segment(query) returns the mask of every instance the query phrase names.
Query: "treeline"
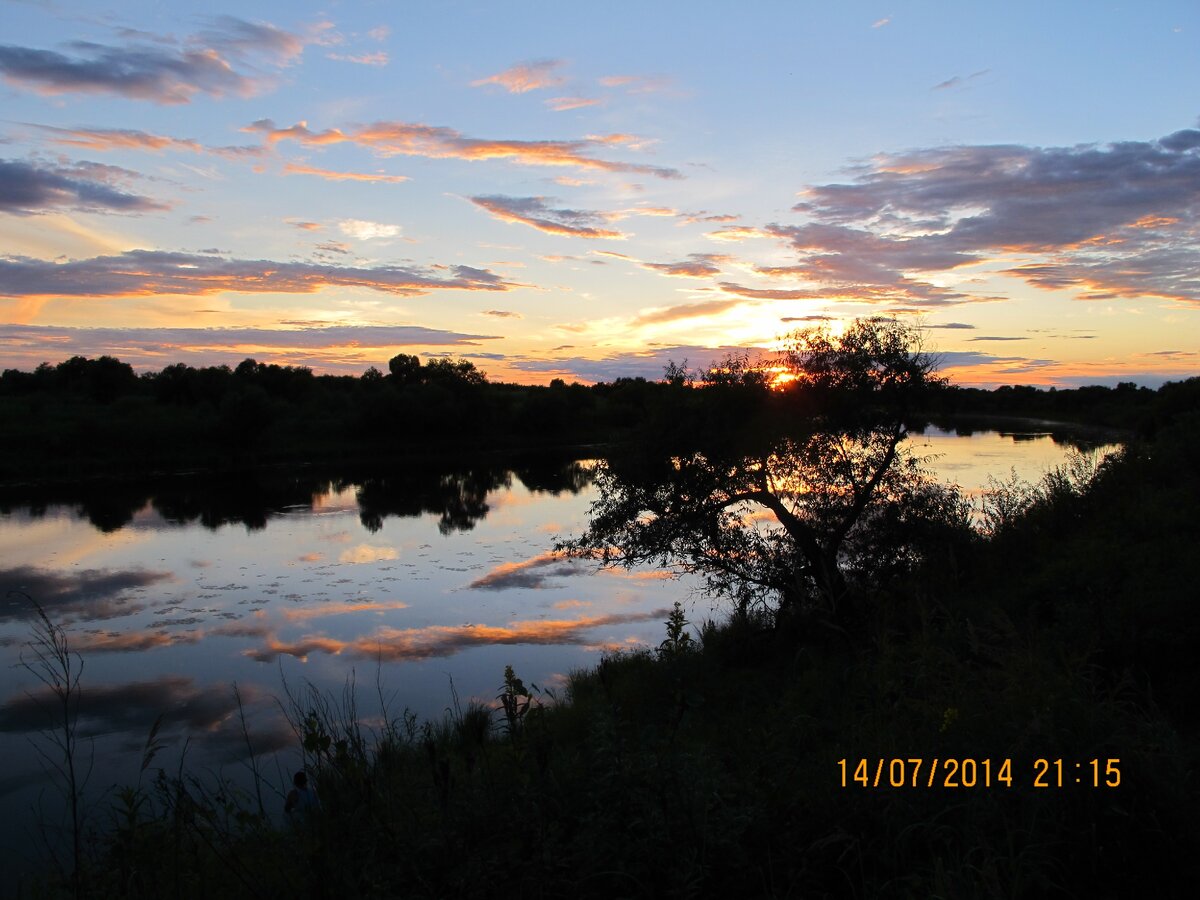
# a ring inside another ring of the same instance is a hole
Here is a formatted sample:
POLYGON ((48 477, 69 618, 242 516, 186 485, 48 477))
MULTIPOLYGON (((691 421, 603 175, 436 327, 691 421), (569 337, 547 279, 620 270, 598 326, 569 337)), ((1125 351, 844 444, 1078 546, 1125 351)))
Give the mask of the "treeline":
MULTIPOLYGON (((378 457, 385 454, 599 442, 656 441, 677 442, 751 427, 756 422, 801 421, 819 406, 802 382, 772 383, 778 373, 735 357, 694 373, 672 362, 658 382, 639 377, 589 385, 554 380, 549 386, 492 383, 470 360, 431 359, 401 354, 391 360, 386 374, 372 367, 361 376, 316 375, 309 368, 266 364, 248 358, 236 366, 192 367, 181 363, 141 375, 115 357, 74 358, 28 372, 10 369, 0 374, 0 426, 7 437, 0 451, 0 478, 92 473, 190 465, 378 457)), ((1151 431, 1156 420, 1195 400, 1200 378, 1152 391, 1127 385, 1046 391, 1028 387, 1006 387, 988 391, 934 384, 922 404, 929 415, 1018 415, 1088 422, 1151 431)))
POLYGON ((976 388, 952 387, 938 392, 936 404, 931 411, 949 415, 1015 416, 1040 418, 1052 421, 1085 423, 1152 434, 1178 412, 1194 407, 1200 392, 1200 377, 1177 382, 1168 382, 1156 391, 1130 382, 1118 383, 1115 388, 1097 385, 1066 389, 1006 385, 990 390, 976 388))

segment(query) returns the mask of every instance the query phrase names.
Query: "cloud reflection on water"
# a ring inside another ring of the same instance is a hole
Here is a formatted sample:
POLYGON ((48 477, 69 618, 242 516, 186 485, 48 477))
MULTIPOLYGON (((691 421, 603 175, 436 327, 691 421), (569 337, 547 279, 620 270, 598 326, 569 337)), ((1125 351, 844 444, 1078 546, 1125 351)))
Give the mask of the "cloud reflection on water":
POLYGON ((261 646, 245 651, 244 655, 262 662, 274 662, 283 654, 305 660, 310 653, 317 652, 385 662, 393 662, 451 656, 466 649, 491 645, 592 645, 597 644, 584 633, 593 628, 665 619, 668 612, 665 608, 645 612, 584 617, 576 619, 515 621, 506 626, 475 624, 452 626, 437 625, 413 629, 381 628, 370 635, 348 640, 316 635, 287 641, 269 635, 261 646))
POLYGON ((173 581, 175 576, 170 572, 141 569, 118 570, 108 569, 92 569, 65 573, 24 565, 0 570, 0 592, 6 596, 0 607, 0 622, 33 620, 38 617, 35 602, 56 622, 87 621, 103 620, 131 615, 147 608, 147 604, 130 598, 129 593, 164 582, 173 581))

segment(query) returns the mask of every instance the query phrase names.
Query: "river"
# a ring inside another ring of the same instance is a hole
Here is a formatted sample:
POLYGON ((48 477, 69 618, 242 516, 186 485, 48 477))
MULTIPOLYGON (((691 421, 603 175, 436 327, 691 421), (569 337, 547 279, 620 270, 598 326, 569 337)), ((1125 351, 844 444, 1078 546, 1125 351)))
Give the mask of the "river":
MULTIPOLYGON (((136 783, 149 730, 161 719, 156 737, 165 745, 151 768, 176 766, 185 750, 187 770, 245 783, 250 746, 271 783, 282 783, 299 761, 298 742, 282 710, 308 687, 340 697, 349 679, 357 684, 358 714, 369 724, 407 709, 428 720, 456 702, 493 701, 507 665, 547 694, 562 692, 569 671, 593 665, 605 651, 658 645, 671 603, 681 600, 692 623, 724 614, 719 602, 700 594, 696 582, 661 571, 597 571, 592 563, 556 556, 553 543, 581 532, 594 496, 587 459, 537 459, 352 472, 268 471, 234 477, 183 476, 146 482, 0 493, 0 755, 0 850, 7 859, 28 854, 35 821, 48 824, 55 843, 61 781, 39 761, 38 749, 58 753, 40 729, 49 723, 36 677, 39 661, 28 645, 39 620, 32 599, 64 630, 82 668, 78 739, 91 766, 86 798, 94 825, 103 828, 115 785, 136 783)), ((931 428, 911 441, 939 475, 977 495, 992 477, 1036 479, 1067 456, 1068 442, 1047 428, 953 433, 931 428)))

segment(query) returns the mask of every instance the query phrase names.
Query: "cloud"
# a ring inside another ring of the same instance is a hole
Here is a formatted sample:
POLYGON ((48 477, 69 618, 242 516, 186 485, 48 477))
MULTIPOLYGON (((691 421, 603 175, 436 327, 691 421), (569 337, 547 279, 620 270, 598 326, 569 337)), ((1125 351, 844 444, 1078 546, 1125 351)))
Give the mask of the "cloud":
POLYGON ((844 280, 851 281, 850 273, 881 288, 901 287, 927 297, 946 296, 944 288, 899 283, 901 273, 938 272, 1002 258, 1011 265, 1004 272, 1047 290, 1078 290, 1080 299, 1155 297, 1200 304, 1200 281, 1193 261, 1200 246, 1193 223, 1200 212, 1200 130, 1188 129, 1155 140, 1043 148, 1008 145, 939 147, 877 157, 858 169, 853 182, 808 187, 796 209, 818 221, 815 225, 768 229, 844 280))
POLYGON ((73 54, 9 45, 0 45, 0 73, 8 83, 46 95, 106 93, 163 104, 185 104, 197 94, 249 97, 271 85, 271 79, 260 74, 256 63, 264 62, 276 66, 288 65, 302 50, 305 42, 298 36, 265 23, 251 23, 228 15, 213 19, 210 27, 184 41, 182 45, 170 38, 139 34, 131 35, 137 38, 151 37, 152 42, 138 41, 116 46, 78 40, 68 45, 73 54), (236 67, 245 67, 250 75, 238 71, 236 67))
POLYGON ((210 47, 235 59, 242 60, 254 57, 264 57, 280 65, 290 64, 304 51, 305 39, 265 22, 250 22, 227 15, 211 17, 209 28, 199 33, 191 42, 210 47))
POLYGON ((1035 286, 1049 290, 1077 289, 1080 300, 1103 300, 1152 296, 1182 301, 1194 305, 1200 302, 1200 275, 1194 262, 1200 243, 1188 235, 1179 239, 1165 238, 1162 247, 1147 246, 1140 254, 1122 253, 1120 246, 1113 247, 1112 255, 1106 258, 1099 254, 1078 254, 1073 260, 1069 254, 1053 262, 1030 263, 1005 270, 1005 274, 1022 277, 1035 286))
POLYGON ((351 246, 337 241, 325 241, 315 245, 315 249, 320 252, 313 255, 325 257, 328 254, 349 255, 351 252, 351 246))
POLYGON ((104 634, 89 634, 72 640, 73 648, 83 653, 91 654, 100 653, 140 653, 154 649, 181 644, 195 644, 203 637, 199 631, 177 634, 172 634, 160 629, 147 631, 119 632, 104 634))
POLYGON ((268 118, 253 123, 242 130, 260 133, 269 145, 285 140, 294 140, 306 146, 319 147, 343 143, 351 143, 370 148, 383 155, 404 155, 440 159, 480 160, 503 159, 526 165, 575 168, 613 172, 646 174, 666 179, 681 179, 683 175, 675 169, 606 159, 590 155, 596 150, 616 144, 610 137, 599 136, 576 140, 511 140, 470 138, 451 128, 414 123, 383 121, 346 130, 334 129, 314 133, 304 121, 287 128, 279 128, 268 118))
POLYGON ((810 288, 796 289, 776 289, 754 288, 730 282, 721 282, 717 285, 723 292, 748 299, 765 300, 809 300, 828 299, 828 292, 810 288))
POLYGON ((769 233, 757 228, 744 226, 728 226, 709 233, 704 236, 712 240, 727 242, 739 242, 753 238, 770 237, 769 233))
POLYGON ((983 76, 989 73, 991 69, 986 69, 972 73, 965 77, 956 75, 934 86, 931 90, 943 90, 961 86, 972 80, 983 76))
POLYGON ((87 162, 70 165, 56 165, 34 162, 0 160, 0 211, 17 214, 31 215, 59 209, 68 209, 90 212, 116 212, 133 213, 168 209, 169 205, 122 189, 124 183, 137 177, 136 173, 117 167, 87 162))
MULTIPOLYGON (((91 684, 87 686, 87 704, 80 707, 81 731, 85 736, 140 728, 151 724, 161 712, 167 721, 182 722, 199 729, 210 727, 235 711, 236 705, 232 692, 225 687, 202 690, 196 688, 192 679, 181 676, 166 676, 155 681, 113 685, 91 684)), ((0 710, 0 733, 18 733, 40 730, 45 727, 51 698, 47 690, 41 690, 29 695, 17 695, 9 699, 0 710)))
POLYGON ((503 563, 493 568, 490 572, 470 583, 469 587, 476 589, 499 590, 514 588, 539 589, 548 587, 547 579, 590 573, 595 567, 556 551, 548 551, 530 559, 518 562, 503 563))
POLYGON ((526 197, 522 198, 494 195, 470 197, 471 202, 486 210, 501 221, 521 223, 547 233, 565 236, 598 239, 623 239, 627 236, 623 232, 597 227, 606 220, 603 215, 596 212, 566 209, 554 209, 547 206, 544 197, 526 197))
POLYGON ((562 60, 544 59, 517 64, 499 73, 471 82, 471 86, 478 87, 493 84, 500 85, 511 93, 523 93, 533 90, 562 85, 567 80, 557 72, 564 64, 562 60))
POLYGON ((310 653, 344 654, 361 659, 389 662, 446 657, 474 647, 505 645, 584 645, 593 643, 586 633, 593 629, 662 619, 668 610, 660 609, 641 613, 605 615, 566 620, 515 621, 506 626, 473 625, 451 626, 433 626, 417 629, 380 628, 375 634, 348 641, 320 636, 307 636, 294 641, 268 640, 261 647, 246 651, 247 657, 264 662, 274 662, 282 654, 305 659, 310 653))
POLYGON ((47 134, 51 143, 102 152, 117 150, 142 150, 152 152, 167 150, 177 150, 215 155, 232 159, 261 156, 264 149, 258 146, 237 146, 215 147, 204 145, 194 139, 169 137, 134 129, 84 128, 63 128, 41 125, 33 125, 36 129, 47 134))
POLYGON ((557 97, 548 99, 544 101, 545 105, 554 111, 560 112, 600 105, 604 102, 596 98, 576 97, 557 97))
POLYGON ((732 257, 721 254, 694 253, 689 255, 686 261, 671 263, 640 263, 643 267, 666 275, 696 278, 701 278, 719 275, 721 270, 717 264, 730 261, 732 257))
POLYGON ((889 16, 875 21, 872 25, 872 28, 880 28, 890 24, 891 20, 889 16))
MULTIPOLYGON (((919 243, 920 239, 895 238, 841 225, 811 224, 798 226, 768 225, 766 232, 784 240, 800 255, 802 263, 798 266, 775 270, 819 286, 796 294, 814 296, 833 294, 866 302, 909 303, 917 305, 934 305, 973 299, 969 295, 910 276, 911 272, 946 271, 975 262, 976 256, 932 243, 919 243)), ((782 293, 731 288, 731 292, 746 296, 769 297, 772 293, 782 298, 782 293)))
POLYGON ((1015 336, 978 336, 966 339, 972 342, 987 341, 996 342, 1029 340, 1029 337, 1015 336))
POLYGON ((490 309, 492 310, 484 310, 481 315, 485 315, 498 318, 515 318, 519 319, 524 317, 520 313, 508 310, 490 309))
POLYGON ((677 305, 670 307, 648 311, 637 316, 631 323, 635 326, 662 324, 688 319, 718 315, 743 305, 743 300, 711 300, 677 305))
POLYGON ((345 564, 367 564, 382 561, 399 559, 399 552, 395 548, 374 546, 366 544, 361 544, 340 553, 339 562, 345 564))
MULTIPOLYGON (((126 735, 129 749, 141 750, 150 727, 161 718, 159 738, 193 731, 208 750, 220 752, 229 760, 245 758, 247 735, 243 734, 238 695, 250 726, 250 741, 256 754, 270 753, 295 743, 295 735, 276 711, 274 697, 253 685, 241 685, 237 693, 226 684, 198 686, 190 677, 169 675, 150 681, 115 684, 87 684, 78 711, 78 735, 85 738, 111 734, 126 735)), ((0 708, 0 733, 18 734, 40 731, 56 724, 55 699, 46 687, 29 693, 10 696, 0 708)))
POLYGON ((654 206, 638 206, 617 211, 607 214, 610 219, 615 220, 635 216, 659 217, 664 218, 675 217, 679 215, 678 211, 672 207, 654 206))
POLYGON ((599 78, 600 85, 609 88, 624 88, 629 94, 640 94, 660 92, 670 87, 671 79, 660 76, 612 75, 599 78))
MULTIPOLYGON (((351 614, 355 615, 367 612, 391 612, 409 608, 408 604, 398 601, 360 601, 362 602, 328 603, 315 606, 306 606, 283 610, 282 617, 287 623, 305 622, 315 619, 351 614)), ((246 636, 263 636, 252 629, 246 636)))
POLYGON ((145 609, 147 604, 135 598, 137 593, 154 585, 173 580, 172 573, 140 569, 124 570, 98 569, 77 571, 66 574, 23 565, 0 570, 0 621, 31 621, 37 619, 37 609, 22 594, 38 604, 55 621, 94 621, 128 616, 145 609))
POLYGON ((414 326, 333 326, 279 329, 239 328, 72 328, 56 326, 0 325, 0 350, 7 365, 21 365, 31 369, 48 358, 63 359, 77 355, 89 357, 114 355, 138 368, 161 368, 166 364, 183 361, 195 366, 233 363, 252 354, 261 361, 296 362, 298 358, 320 357, 315 366, 320 370, 361 372, 368 361, 384 361, 399 347, 471 347, 496 336, 453 332, 414 326))
POLYGON ((54 262, 19 256, 0 257, 0 297, 118 297, 170 295, 205 296, 224 292, 310 294, 328 287, 357 287, 400 296, 416 296, 443 289, 505 291, 513 286, 490 271, 464 266, 450 266, 446 274, 416 267, 382 265, 369 268, 319 265, 314 263, 250 260, 155 250, 132 250, 121 254, 66 262, 54 262))
POLYGON ((284 174, 297 174, 317 176, 332 181, 352 181, 398 183, 409 180, 407 176, 380 174, 374 173, 342 172, 323 169, 295 163, 286 163, 283 168, 284 174))
POLYGON ((338 222, 338 227, 344 234, 363 241, 375 239, 384 239, 399 236, 401 230, 401 226, 362 220, 351 219, 338 222))
POLYGON ((969 324, 954 322, 950 323, 929 325, 924 326, 931 329, 962 330, 973 330, 977 327, 969 324))
POLYGON ((703 210, 695 213, 681 213, 680 216, 682 224, 694 224, 704 222, 711 222, 720 223, 733 222, 739 219, 740 215, 730 214, 712 214, 703 210))
POLYGON ((386 51, 375 51, 377 52, 353 55, 327 54, 327 58, 338 61, 344 61, 356 64, 381 67, 388 65, 390 60, 389 55, 386 51))

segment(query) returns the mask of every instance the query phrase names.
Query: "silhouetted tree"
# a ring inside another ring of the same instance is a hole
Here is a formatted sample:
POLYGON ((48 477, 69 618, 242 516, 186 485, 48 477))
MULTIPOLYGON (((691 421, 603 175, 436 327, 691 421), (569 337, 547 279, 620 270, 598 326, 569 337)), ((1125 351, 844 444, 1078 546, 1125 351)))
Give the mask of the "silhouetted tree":
POLYGON ((800 434, 777 438, 760 451, 710 450, 672 458, 605 462, 596 473, 600 497, 592 506, 588 531, 562 548, 599 559, 604 566, 669 565, 704 576, 712 589, 734 598, 742 608, 754 602, 824 611, 835 624, 846 625, 853 619, 846 574, 869 571, 872 555, 901 559, 912 554, 904 531, 923 516, 962 522, 962 499, 931 483, 902 443, 906 435, 903 416, 917 396, 933 378, 933 362, 920 348, 919 331, 891 320, 872 319, 855 322, 840 336, 822 328, 795 333, 782 360, 799 389, 821 394, 820 414, 809 420, 800 434))
POLYGON ((422 371, 422 378, 429 382, 445 384, 453 384, 480 385, 486 382, 485 376, 470 361, 463 359, 453 360, 446 358, 439 358, 427 362, 422 371))
POLYGON ((389 360, 388 366, 391 377, 399 385, 405 385, 417 382, 421 377, 421 363, 418 355, 398 354, 389 360))

